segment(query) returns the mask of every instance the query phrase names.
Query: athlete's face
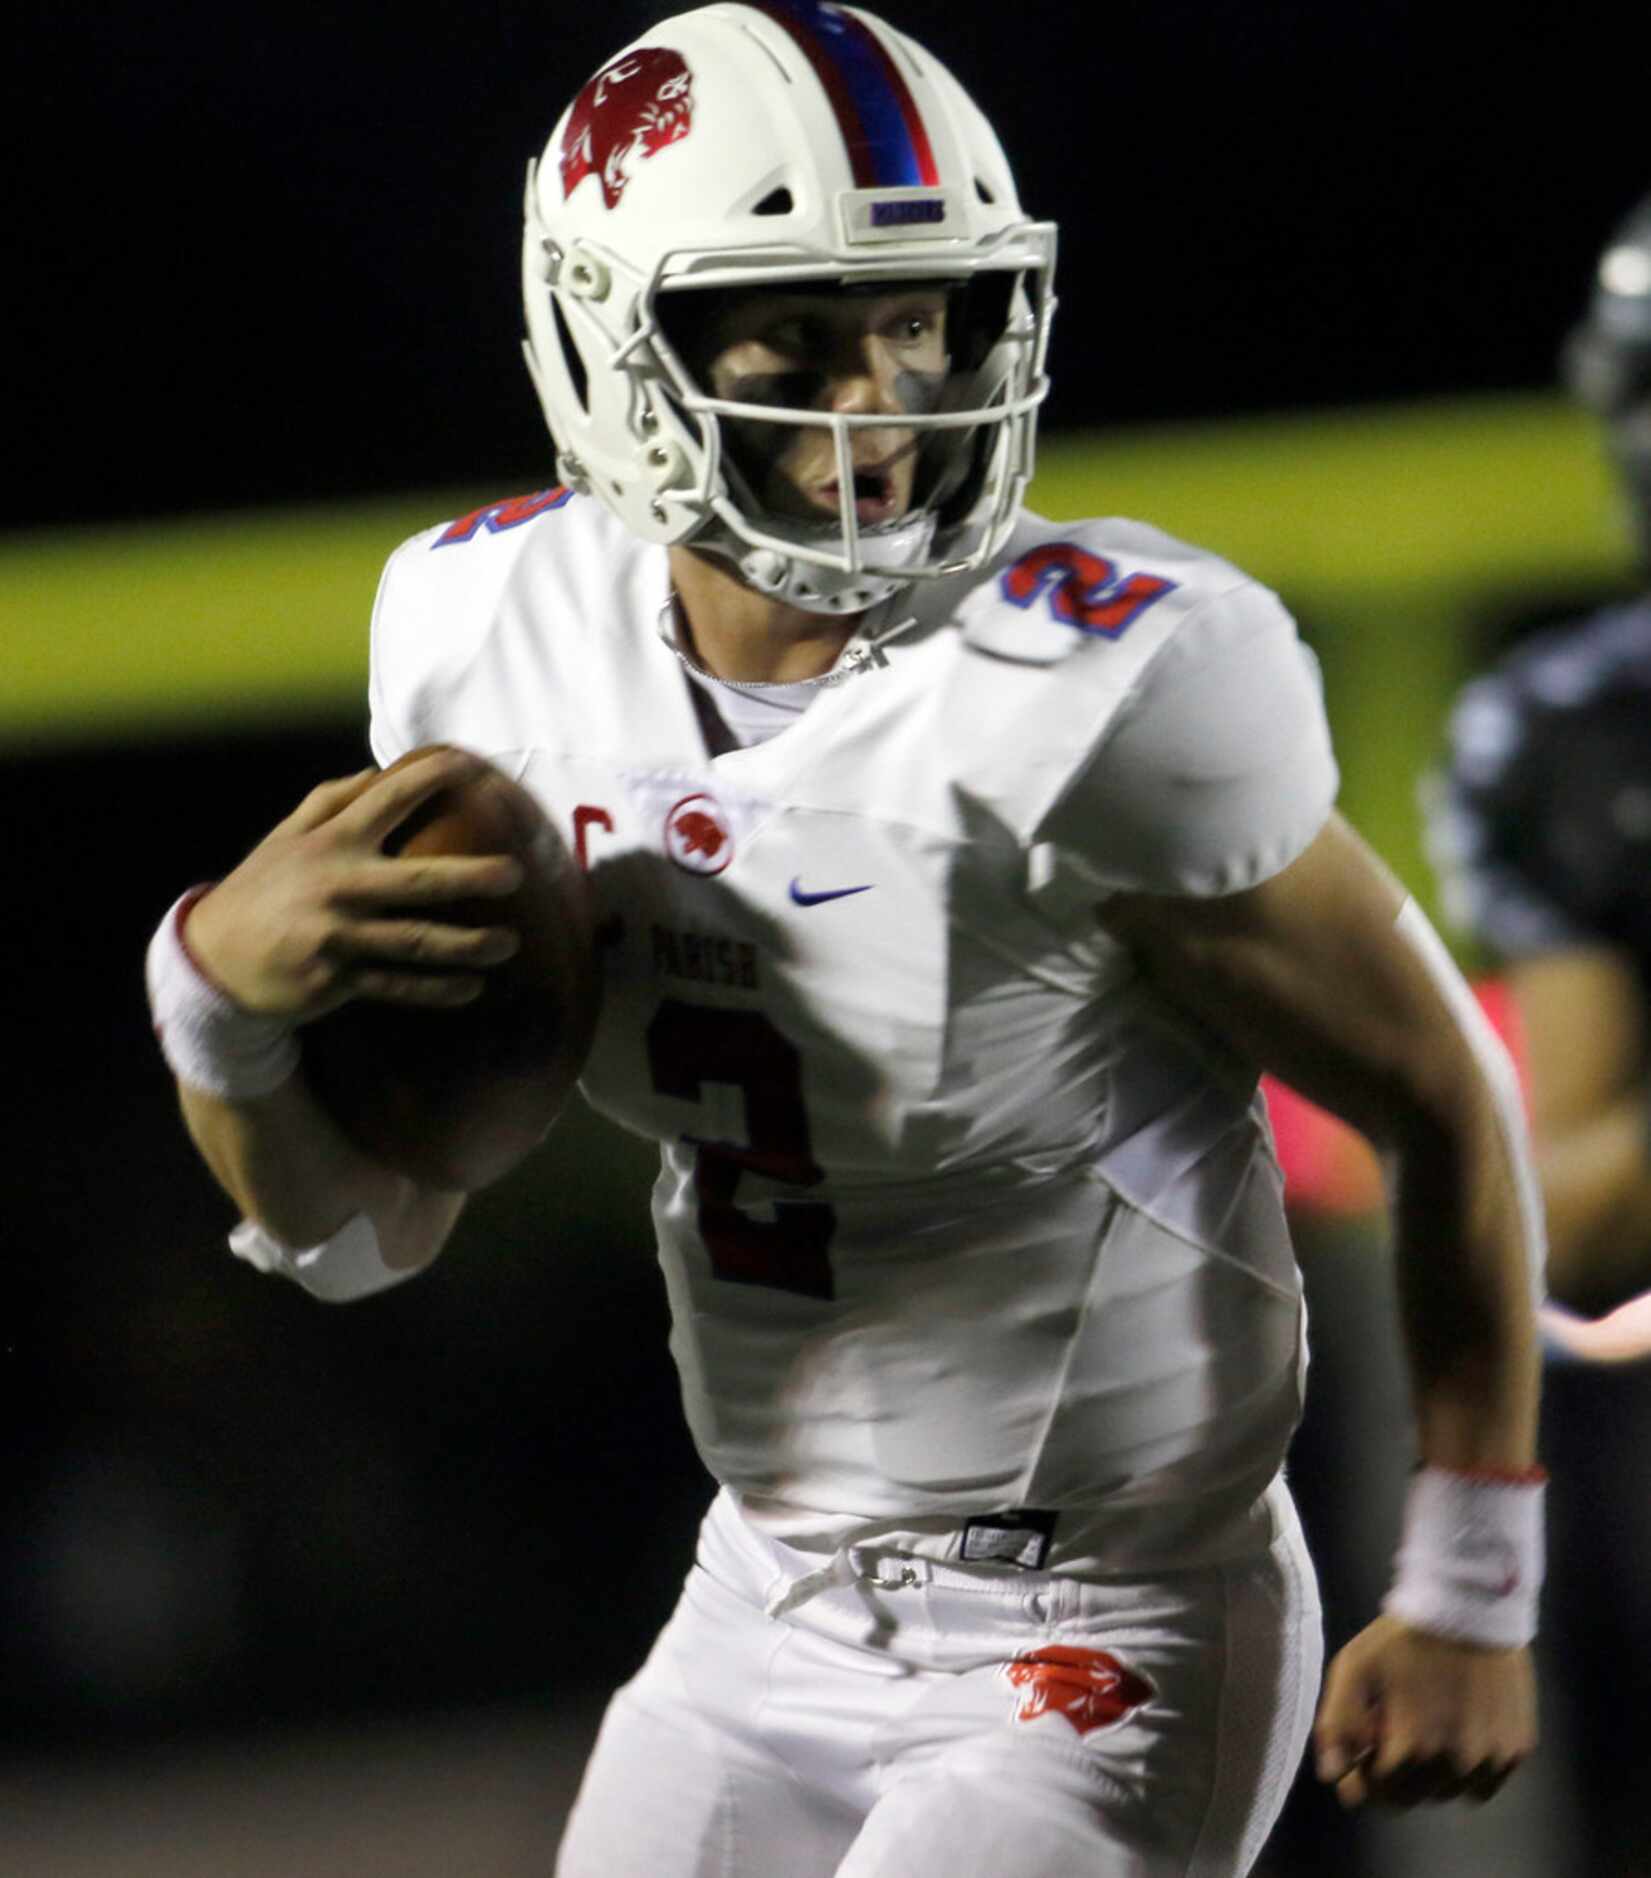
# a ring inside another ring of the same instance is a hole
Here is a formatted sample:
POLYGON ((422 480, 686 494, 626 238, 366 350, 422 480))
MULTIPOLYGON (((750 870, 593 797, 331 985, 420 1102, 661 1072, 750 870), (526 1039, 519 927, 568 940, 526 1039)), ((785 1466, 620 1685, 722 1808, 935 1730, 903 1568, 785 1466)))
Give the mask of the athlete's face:
MULTIPOLYGON (((854 512, 861 528, 898 521, 911 508, 918 457, 918 433, 897 420, 937 409, 948 368, 945 288, 916 287, 875 295, 790 290, 754 293, 729 299, 714 312, 701 336, 693 362, 706 389, 717 398, 751 404, 890 418, 890 423, 855 427, 850 433, 854 512)), ((830 520, 840 514, 839 468, 830 427, 723 419, 724 429, 738 466, 762 504, 773 513, 801 519, 830 520)))

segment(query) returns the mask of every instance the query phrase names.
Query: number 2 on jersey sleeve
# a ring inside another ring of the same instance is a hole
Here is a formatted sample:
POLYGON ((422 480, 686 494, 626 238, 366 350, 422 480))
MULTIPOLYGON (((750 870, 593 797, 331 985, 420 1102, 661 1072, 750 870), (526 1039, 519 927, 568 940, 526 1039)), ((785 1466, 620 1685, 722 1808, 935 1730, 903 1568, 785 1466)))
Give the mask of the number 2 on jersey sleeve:
POLYGON ((1115 563, 1073 543, 1056 541, 1036 547, 1004 571, 999 582, 1003 596, 1016 606, 1028 610, 1042 594, 1054 619, 1083 631, 1116 639, 1150 606, 1177 588, 1178 582, 1142 571, 1121 575, 1115 563))
POLYGON ((696 1146, 695 1185, 699 1203, 699 1225, 716 1277, 829 1300, 835 1294, 828 1249, 836 1224, 835 1210, 825 1202, 782 1199, 774 1202, 772 1221, 753 1217, 734 1204, 741 1173, 748 1171, 799 1189, 819 1184, 825 1173, 812 1158, 809 1126, 802 1098, 800 1053, 763 1012, 703 1006, 668 998, 660 1006, 647 1030, 647 1049, 654 1087, 660 1093, 696 1103, 703 1100, 706 1083, 729 1084, 742 1092, 748 1144, 687 1138, 696 1146))

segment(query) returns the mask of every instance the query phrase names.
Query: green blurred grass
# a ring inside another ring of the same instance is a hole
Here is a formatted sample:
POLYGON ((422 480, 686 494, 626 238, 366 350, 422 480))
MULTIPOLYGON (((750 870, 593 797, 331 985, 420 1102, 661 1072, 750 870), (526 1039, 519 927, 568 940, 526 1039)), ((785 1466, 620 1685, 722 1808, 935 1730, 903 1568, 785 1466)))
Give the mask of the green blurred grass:
MULTIPOLYGON (((1471 658, 1463 623, 1522 596, 1602 585, 1628 572, 1609 482, 1588 423, 1556 397, 1526 396, 1159 428, 1100 436, 1050 435, 1044 443, 1032 505, 1058 518, 1107 513, 1141 517, 1224 554, 1279 591, 1302 618, 1321 656, 1345 779, 1344 806, 1415 888, 1426 885, 1417 857, 1412 783, 1433 749, 1443 706, 1471 658)), ((0 702, 0 748, 16 751, 86 739, 149 738, 363 713, 367 621, 382 561, 396 542, 420 528, 512 490, 460 490, 332 509, 280 511, 134 527, 63 530, 0 539, 0 616, 8 658, 0 702)))

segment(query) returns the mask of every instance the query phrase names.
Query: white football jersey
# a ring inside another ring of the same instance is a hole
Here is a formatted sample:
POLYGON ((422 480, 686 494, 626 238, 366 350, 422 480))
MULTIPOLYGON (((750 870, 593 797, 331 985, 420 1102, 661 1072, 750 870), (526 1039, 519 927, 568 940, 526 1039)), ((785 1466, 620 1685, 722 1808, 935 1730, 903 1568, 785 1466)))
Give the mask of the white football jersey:
POLYGON ((1315 669, 1278 600, 1222 561, 1132 521, 1055 524, 1026 513, 989 569, 918 586, 868 617, 811 708, 770 741, 712 756, 671 633, 667 551, 632 539, 598 504, 549 490, 425 532, 400 548, 386 568, 373 624, 373 743, 381 763, 438 739, 483 752, 532 787, 588 869, 605 935, 604 1011, 583 1088, 596 1107, 662 1145, 654 1208, 687 1416, 706 1466, 775 1537, 811 1551, 891 1538, 915 1551, 1100 1569, 1189 1563, 1261 1549, 1273 1535, 1262 1501, 1301 1408, 1303 1309, 1264 1112, 1254 1086, 1167 1014, 1093 916, 1109 892, 1215 895, 1247 887, 1289 864, 1325 823, 1337 783, 1315 669))

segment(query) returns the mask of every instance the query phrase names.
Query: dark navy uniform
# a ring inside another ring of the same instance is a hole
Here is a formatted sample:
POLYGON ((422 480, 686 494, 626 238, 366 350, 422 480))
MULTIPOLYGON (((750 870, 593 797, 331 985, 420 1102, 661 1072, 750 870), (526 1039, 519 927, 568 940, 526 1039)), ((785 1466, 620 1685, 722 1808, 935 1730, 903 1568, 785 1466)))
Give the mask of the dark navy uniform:
POLYGON ((1609 608, 1576 625, 1540 633, 1464 688, 1450 718, 1448 758, 1428 788, 1429 840, 1450 919, 1507 960, 1575 946, 1612 946, 1630 957, 1651 992, 1651 595, 1633 604, 1609 608))

